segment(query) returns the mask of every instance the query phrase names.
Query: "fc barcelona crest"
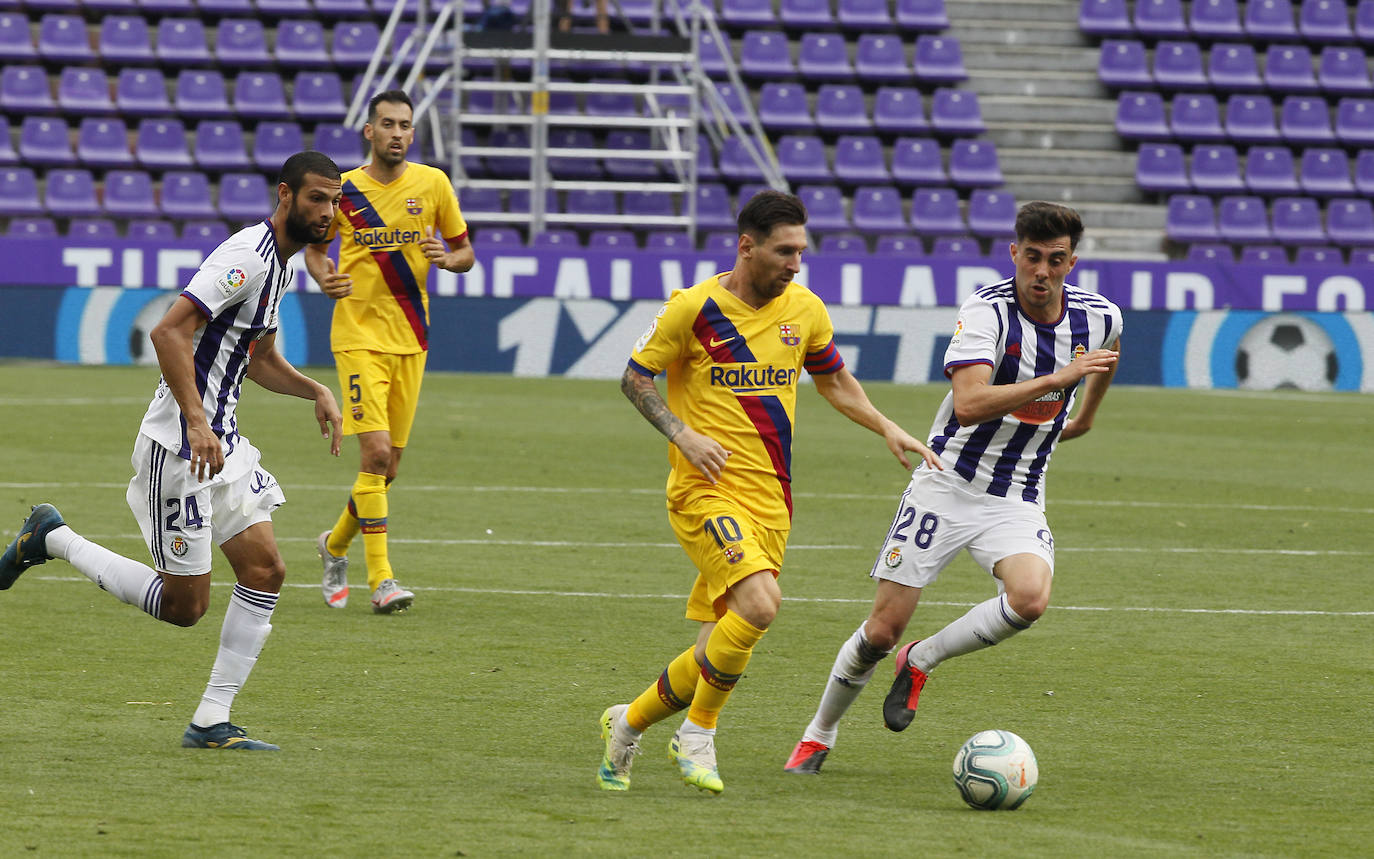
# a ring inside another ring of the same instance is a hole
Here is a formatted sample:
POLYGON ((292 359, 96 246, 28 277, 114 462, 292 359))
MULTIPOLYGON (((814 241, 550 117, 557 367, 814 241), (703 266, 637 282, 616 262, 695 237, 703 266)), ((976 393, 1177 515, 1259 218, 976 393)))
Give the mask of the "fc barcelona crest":
POLYGON ((799 345, 801 338, 797 326, 790 324, 779 324, 780 339, 783 344, 787 346, 795 346, 799 345))
POLYGON ((411 215, 420 215, 423 210, 420 200, 416 198, 407 198, 405 202, 407 213, 411 215))

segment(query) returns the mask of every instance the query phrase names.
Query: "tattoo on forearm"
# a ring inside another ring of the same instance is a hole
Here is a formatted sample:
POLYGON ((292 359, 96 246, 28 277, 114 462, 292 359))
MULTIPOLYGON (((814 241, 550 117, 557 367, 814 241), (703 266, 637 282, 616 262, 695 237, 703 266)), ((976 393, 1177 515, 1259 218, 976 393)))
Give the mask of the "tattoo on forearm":
POLYGON ((621 390, 645 418, 671 441, 686 425, 670 411, 653 381, 633 371, 628 371, 622 376, 621 390))

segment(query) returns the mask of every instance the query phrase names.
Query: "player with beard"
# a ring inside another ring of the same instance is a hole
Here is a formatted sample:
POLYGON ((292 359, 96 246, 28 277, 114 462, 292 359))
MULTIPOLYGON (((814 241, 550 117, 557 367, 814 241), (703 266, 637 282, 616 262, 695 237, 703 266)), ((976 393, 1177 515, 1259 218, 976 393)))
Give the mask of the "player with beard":
POLYGON ((337 457, 341 443, 341 417, 332 390, 292 368, 275 345, 280 300, 295 278, 289 259, 307 244, 321 240, 334 217, 340 197, 340 173, 334 162, 320 152, 301 152, 286 160, 281 172, 276 209, 270 217, 231 236, 209 255, 150 335, 163 375, 138 431, 132 461, 135 472, 126 496, 153 558, 152 567, 117 554, 76 534, 51 504, 38 504, 0 558, 0 589, 8 589, 26 568, 60 557, 117 598, 168 624, 193 626, 208 609, 211 591, 211 545, 218 544, 236 576, 208 685, 181 743, 184 747, 247 750, 277 750, 278 746, 253 739, 230 721, 230 705, 248 677, 267 638, 285 574, 270 516, 286 499, 273 475, 262 466, 258 449, 239 432, 235 413, 244 377, 273 392, 312 400, 318 425, 337 457))
POLYGON ((621 381, 622 391, 670 443, 667 497, 670 525, 698 572, 685 616, 701 624, 695 643, 674 658, 656 681, 632 702, 608 707, 601 717, 605 754, 596 780, 603 790, 626 790, 642 731, 676 712, 691 708, 668 748, 685 784, 715 793, 723 791, 713 743, 718 716, 780 606, 779 576, 792 518, 791 445, 798 381, 805 368, 819 393, 840 413, 883 437, 890 451, 909 469, 908 451, 916 451, 931 467, 938 467, 934 454, 875 408, 838 353, 827 308, 817 295, 794 281, 806 243, 806 210, 797 196, 766 190, 751 198, 738 215, 739 237, 734 269, 672 294, 636 345, 621 381), (659 393, 654 378, 667 371, 667 401, 659 393))
POLYGON ((358 436, 361 463, 348 501, 331 530, 318 535, 317 548, 323 564, 322 592, 327 605, 343 609, 348 599, 347 550, 361 531, 374 612, 397 613, 410 607, 415 595, 396 582, 388 552, 388 496, 413 424, 429 345, 427 280, 431 264, 452 272, 467 272, 476 261, 467 228, 448 177, 439 169, 405 160, 414 138, 413 107, 405 92, 391 89, 372 97, 363 134, 371 148, 371 162, 343 174, 343 202, 325 241, 306 248, 306 267, 327 295, 336 300, 331 330, 331 346, 345 400, 344 434, 358 436), (330 240, 340 237, 339 266, 326 255, 330 240))

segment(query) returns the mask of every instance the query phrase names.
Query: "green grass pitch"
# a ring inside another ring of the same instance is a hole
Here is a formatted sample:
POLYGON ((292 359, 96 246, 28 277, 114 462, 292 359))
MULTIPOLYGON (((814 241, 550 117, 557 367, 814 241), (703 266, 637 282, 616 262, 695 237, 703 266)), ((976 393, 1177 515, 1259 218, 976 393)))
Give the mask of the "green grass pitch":
MULTIPOLYGON (((516 855, 913 856, 1344 856, 1366 854, 1374 840, 1374 602, 1370 586, 1374 413, 1369 396, 1200 392, 1119 387, 1109 393, 1092 434, 1059 447, 1047 486, 1059 564, 1052 608, 1034 629, 996 648, 949 662, 931 677, 913 728, 895 736, 880 721, 890 661, 851 711, 820 777, 786 776, 780 768, 812 713, 836 649, 866 614, 873 589, 866 575, 905 477, 878 439, 830 410, 809 386, 800 396, 794 458, 797 511, 782 583, 786 601, 722 718, 718 746, 726 793, 713 799, 681 785, 666 757, 672 721, 649 731, 627 795, 598 792, 593 777, 602 750, 595 722, 603 707, 635 696, 696 634, 681 612, 692 574, 662 511, 666 445, 608 381, 430 374, 416 430, 391 497, 392 558, 401 581, 418 593, 413 611, 393 618, 371 615, 355 545, 352 604, 333 612, 320 599, 314 537, 334 521, 357 466, 354 443, 335 461, 314 429, 309 405, 246 386, 240 421, 289 498, 274 520, 289 574, 270 640, 235 708, 235 720, 284 749, 280 754, 216 754, 177 747, 213 661, 230 575, 218 555, 211 613, 190 631, 159 624, 102 593, 61 561, 33 569, 0 598, 0 854, 54 856, 505 856, 516 855), (957 746, 984 727, 1015 730, 1037 751, 1042 778, 1033 797, 1015 813, 979 813, 962 806, 949 771, 957 746)), ((0 363, 0 540, 8 541, 32 503, 52 500, 79 531, 141 561, 147 557, 123 498, 133 437, 157 376, 154 368, 93 368, 0 363)), ((909 632, 925 635, 992 593, 992 583, 964 556, 927 590, 909 632)), ((870 395, 891 417, 923 436, 944 388, 870 384, 870 395)))

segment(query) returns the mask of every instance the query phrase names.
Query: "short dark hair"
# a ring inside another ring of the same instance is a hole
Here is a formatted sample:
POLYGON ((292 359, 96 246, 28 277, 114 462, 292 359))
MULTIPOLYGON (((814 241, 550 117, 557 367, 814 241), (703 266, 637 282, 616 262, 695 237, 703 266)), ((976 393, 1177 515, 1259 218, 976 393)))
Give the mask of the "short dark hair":
POLYGON ((807 220, 807 211, 800 198, 794 195, 770 189, 757 193, 740 210, 737 221, 740 234, 749 233, 758 239, 768 236, 777 225, 804 225, 807 220))
POLYGON ((414 107, 410 98, 403 90, 393 89, 378 93, 369 100, 368 107, 368 123, 372 123, 376 120, 378 105, 384 102, 403 104, 410 108, 413 115, 414 107))
POLYGON ((1048 242, 1065 236, 1069 238, 1071 252, 1075 249, 1084 232, 1084 228, 1080 215, 1074 209, 1056 203, 1041 201, 1035 201, 1024 204, 1019 210, 1014 224, 1018 244, 1028 241, 1048 242))
POLYGON ((295 193, 301 189, 307 174, 314 174, 327 179, 338 180, 342 177, 338 167, 330 157, 318 151, 306 150, 295 154, 288 158, 281 168, 279 182, 285 184, 295 193))

